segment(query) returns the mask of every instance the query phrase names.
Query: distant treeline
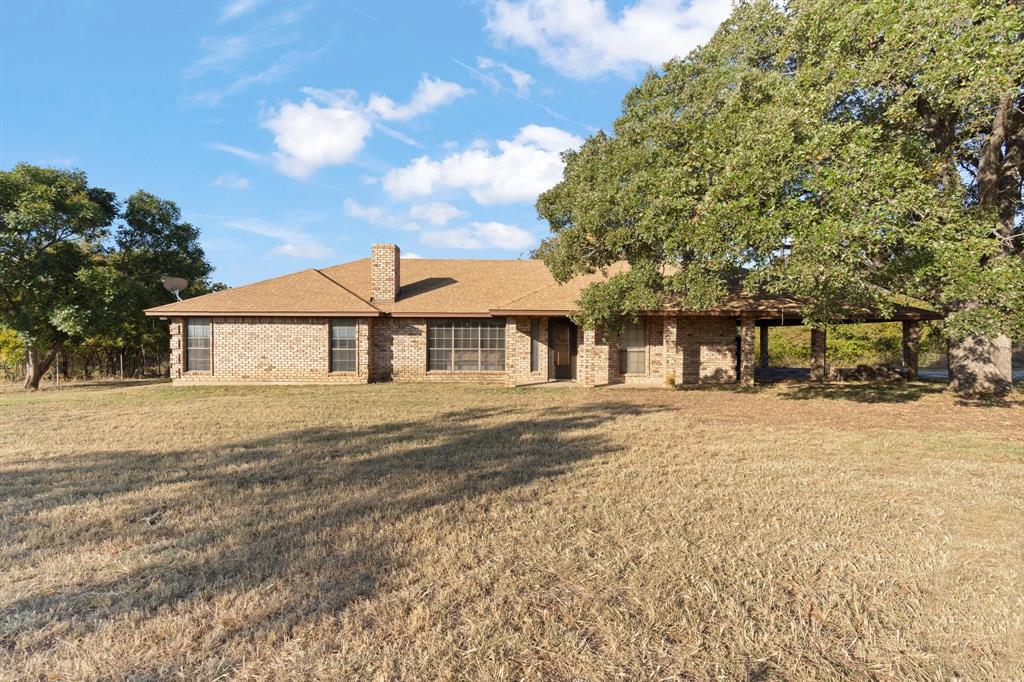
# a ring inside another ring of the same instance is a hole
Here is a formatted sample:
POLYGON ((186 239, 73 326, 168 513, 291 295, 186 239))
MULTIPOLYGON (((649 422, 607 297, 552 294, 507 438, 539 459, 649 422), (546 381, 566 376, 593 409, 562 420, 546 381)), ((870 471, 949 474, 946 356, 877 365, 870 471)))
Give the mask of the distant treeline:
MULTIPOLYGON (((141 346, 134 348, 111 348, 84 343, 79 345, 65 344, 56 354, 43 379, 54 381, 59 371, 61 381, 80 381, 109 378, 138 378, 167 376, 169 371, 169 356, 167 344, 159 348, 141 346)), ((0 329, 0 380, 23 382, 26 377, 26 369, 24 345, 19 341, 16 333, 9 329, 0 329)), ((154 320, 155 325, 165 324, 154 320)))

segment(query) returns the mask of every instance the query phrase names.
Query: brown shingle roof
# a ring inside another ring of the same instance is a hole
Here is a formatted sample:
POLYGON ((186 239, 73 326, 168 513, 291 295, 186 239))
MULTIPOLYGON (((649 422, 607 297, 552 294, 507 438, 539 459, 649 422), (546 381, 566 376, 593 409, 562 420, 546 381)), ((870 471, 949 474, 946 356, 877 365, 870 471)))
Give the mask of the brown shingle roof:
POLYGON ((599 272, 578 276, 562 285, 548 274, 548 282, 535 289, 519 296, 507 297, 505 301, 494 306, 491 310, 496 314, 509 314, 515 312, 541 311, 565 313, 576 310, 576 303, 583 290, 592 283, 603 281, 607 277, 628 270, 628 263, 615 263, 607 269, 605 275, 599 272))
MULTIPOLYGON (((363 259, 318 270, 312 269, 149 309, 147 315, 224 315, 283 316, 287 315, 374 316, 385 314, 397 316, 478 316, 522 314, 567 314, 576 310, 577 300, 586 286, 629 268, 627 263, 617 263, 605 272, 579 276, 564 284, 557 283, 542 261, 534 259, 505 260, 419 259, 406 258, 400 261, 400 289, 396 302, 373 302, 371 295, 371 259, 363 259)), ((733 294, 717 307, 691 314, 734 316, 749 312, 762 319, 796 319, 800 317, 801 301, 792 297, 733 294)), ((922 308, 899 306, 888 320, 941 319, 941 315, 922 308)), ((851 314, 851 319, 882 320, 863 311, 851 314)))
MULTIPOLYGON (((542 261, 534 259, 506 260, 416 259, 407 258, 400 262, 400 287, 398 300, 392 303, 371 301, 378 309, 396 316, 435 315, 489 315, 491 310, 508 299, 556 283, 542 261)), ((370 259, 360 260, 327 268, 323 272, 364 298, 370 301, 371 291, 370 259)))
POLYGON ((147 315, 167 316, 181 314, 266 315, 270 316, 315 314, 377 316, 380 311, 323 272, 313 269, 303 271, 152 308, 146 311, 147 315))

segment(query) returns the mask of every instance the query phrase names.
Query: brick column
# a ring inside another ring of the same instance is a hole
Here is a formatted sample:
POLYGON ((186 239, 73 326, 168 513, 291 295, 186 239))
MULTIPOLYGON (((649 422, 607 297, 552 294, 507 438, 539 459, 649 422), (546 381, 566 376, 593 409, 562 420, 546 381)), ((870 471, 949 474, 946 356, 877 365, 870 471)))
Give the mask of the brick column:
POLYGON ((810 376, 813 381, 823 382, 827 380, 829 373, 829 369, 826 354, 826 330, 818 327, 811 330, 811 357, 810 376))
POLYGON ((741 384, 745 386, 753 386, 754 382, 755 352, 755 321, 754 317, 745 315, 741 319, 740 378, 739 379, 741 384))
POLYGON ((583 339, 578 348, 577 371, 578 380, 583 386, 592 387, 604 385, 610 383, 610 348, 600 331, 592 329, 582 329, 583 339))
POLYGON ((918 377, 920 326, 919 321, 908 321, 902 322, 902 354, 905 376, 908 380, 916 380, 918 377))
POLYGON ((183 332, 184 318, 171 318, 169 327, 170 337, 169 374, 171 379, 180 379, 182 375, 183 365, 183 332))
POLYGON ((362 381, 369 382, 371 373, 372 363, 372 328, 373 322, 372 318, 360 318, 357 323, 357 374, 362 381))
POLYGON ((760 338, 760 361, 759 363, 761 368, 769 368, 769 328, 767 322, 762 322, 759 324, 760 338))
POLYGON ((671 379, 673 384, 682 382, 682 366, 680 348, 678 341, 678 317, 665 317, 663 331, 663 344, 664 350, 663 373, 666 384, 671 379))

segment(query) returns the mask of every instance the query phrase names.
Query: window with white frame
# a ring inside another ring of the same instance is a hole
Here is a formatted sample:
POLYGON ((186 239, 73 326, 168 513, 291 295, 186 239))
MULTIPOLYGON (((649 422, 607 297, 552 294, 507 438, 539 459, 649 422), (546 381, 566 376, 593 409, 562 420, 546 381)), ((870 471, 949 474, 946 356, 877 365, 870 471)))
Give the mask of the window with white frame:
POLYGON ((209 318, 188 318, 185 327, 185 371, 202 371, 209 372, 211 368, 211 324, 209 318))
POLYGON ((427 332, 428 370, 473 371, 503 371, 505 366, 505 322, 503 318, 494 319, 428 320, 427 332))
POLYGON ((620 351, 619 358, 620 372, 624 374, 641 374, 646 373, 646 349, 645 326, 643 320, 635 322, 629 322, 623 328, 619 341, 620 351))
POLYGON ((330 334, 330 372, 355 372, 357 363, 357 322, 353 319, 335 319, 331 321, 330 334))

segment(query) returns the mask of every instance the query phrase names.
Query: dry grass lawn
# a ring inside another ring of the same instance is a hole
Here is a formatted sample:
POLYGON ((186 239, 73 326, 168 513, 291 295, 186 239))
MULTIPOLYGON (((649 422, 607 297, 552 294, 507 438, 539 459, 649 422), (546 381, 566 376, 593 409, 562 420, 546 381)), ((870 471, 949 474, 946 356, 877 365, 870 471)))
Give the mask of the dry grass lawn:
POLYGON ((507 389, 466 386, 258 387, 173 388, 161 383, 0 394, 0 679, 442 679, 649 680, 1024 679, 1024 405, 960 406, 936 386, 785 387, 739 390, 507 389))

